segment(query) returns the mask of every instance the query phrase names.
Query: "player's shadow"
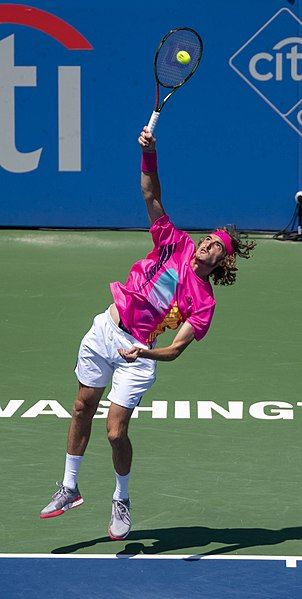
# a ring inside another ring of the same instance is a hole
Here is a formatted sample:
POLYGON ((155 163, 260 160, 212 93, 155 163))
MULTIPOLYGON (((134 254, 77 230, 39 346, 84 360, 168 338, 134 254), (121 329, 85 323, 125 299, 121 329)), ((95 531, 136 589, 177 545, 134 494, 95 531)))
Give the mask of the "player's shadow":
MULTIPOLYGON (((220 554, 225 554, 235 551, 252 547, 276 545, 289 540, 302 540, 302 527, 285 528, 278 530, 274 530, 259 528, 228 528, 218 529, 196 526, 194 527, 182 527, 140 530, 132 531, 124 542, 125 546, 118 551, 117 556, 124 557, 130 557, 140 553, 148 555, 171 551, 189 550, 193 557, 220 554), (225 546, 210 550, 205 550, 212 543, 217 543, 225 546), (148 540, 146 546, 143 540, 148 540), (153 543, 148 539, 154 539, 153 543)), ((52 554, 66 554, 97 545, 101 545, 112 541, 107 537, 101 537, 53 549, 52 554)), ((120 544, 117 543, 116 549, 120 549, 120 544)))

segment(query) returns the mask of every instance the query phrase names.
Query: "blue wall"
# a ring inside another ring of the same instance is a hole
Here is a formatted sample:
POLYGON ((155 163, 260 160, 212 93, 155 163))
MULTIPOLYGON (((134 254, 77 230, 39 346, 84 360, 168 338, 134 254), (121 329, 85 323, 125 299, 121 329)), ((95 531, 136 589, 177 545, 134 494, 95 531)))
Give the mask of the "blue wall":
MULTIPOLYGON (((0 87, 0 110, 5 113, 7 86, 7 43, 14 43, 14 66, 37 66, 37 85, 15 87, 15 147, 23 154, 43 147, 37 169, 27 172, 11 172, 2 166, 0 170, 1 186, 0 226, 93 227, 144 227, 148 225, 139 187, 139 150, 136 139, 141 128, 148 120, 153 108, 154 87, 152 65, 154 49, 161 37, 173 27, 187 25, 198 30, 204 40, 204 55, 199 69, 187 86, 180 90, 165 107, 156 130, 164 206, 178 226, 198 229, 234 222, 241 229, 279 229, 286 225, 294 208, 294 194, 302 185, 299 162, 302 128, 299 113, 301 58, 296 56, 300 41, 289 41, 282 49, 273 49, 281 40, 299 36, 298 3, 292 6, 285 0, 210 0, 192 0, 188 3, 177 0, 154 0, 153 5, 136 0, 103 3, 98 0, 63 0, 59 2, 31 0, 31 6, 48 11, 75 27, 93 46, 93 50, 69 50, 49 35, 25 25, 0 23, 0 72, 6 91, 0 87), (58 164, 58 66, 81 66, 81 170, 60 171, 58 164), (255 63, 256 79, 249 71, 249 61, 259 53, 267 53, 255 63), (291 50, 293 54, 292 61, 286 56, 291 50), (279 66, 276 81, 276 59, 279 66), (277 14, 267 26, 262 27, 277 14)), ((0 116, 0 154, 12 133, 13 121, 8 126, 0 116)))

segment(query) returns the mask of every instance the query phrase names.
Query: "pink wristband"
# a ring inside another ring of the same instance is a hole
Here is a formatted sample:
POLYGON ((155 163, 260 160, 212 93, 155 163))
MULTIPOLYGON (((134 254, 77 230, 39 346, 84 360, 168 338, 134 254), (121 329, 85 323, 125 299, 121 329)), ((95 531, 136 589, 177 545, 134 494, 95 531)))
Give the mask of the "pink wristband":
POLYGON ((142 155, 141 164, 141 168, 142 172, 147 173, 153 173, 157 171, 157 155, 156 151, 152 152, 143 152, 142 155))

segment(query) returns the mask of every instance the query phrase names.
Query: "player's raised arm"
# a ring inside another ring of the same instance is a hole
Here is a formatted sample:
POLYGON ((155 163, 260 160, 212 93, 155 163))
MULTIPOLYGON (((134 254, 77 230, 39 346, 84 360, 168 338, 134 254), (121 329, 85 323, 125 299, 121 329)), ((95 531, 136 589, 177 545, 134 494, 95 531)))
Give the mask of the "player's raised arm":
POLYGON ((148 130, 146 125, 138 138, 138 142, 141 147, 142 151, 141 176, 141 190, 146 203, 147 209, 151 224, 165 213, 161 200, 161 189, 160 182, 158 177, 157 168, 156 141, 152 134, 148 130))

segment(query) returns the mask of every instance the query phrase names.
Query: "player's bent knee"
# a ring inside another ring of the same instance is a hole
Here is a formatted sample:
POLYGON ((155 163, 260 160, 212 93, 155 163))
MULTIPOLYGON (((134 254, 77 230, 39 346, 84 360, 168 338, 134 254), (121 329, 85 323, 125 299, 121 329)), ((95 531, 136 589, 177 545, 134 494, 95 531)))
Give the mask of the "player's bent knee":
POLYGON ((73 410, 73 417, 77 419, 89 418, 91 417, 92 418, 95 413, 96 410, 98 405, 98 401, 94 402, 92 402, 86 398, 84 397, 78 397, 75 402, 73 410))
POLYGON ((94 414, 94 411, 83 404, 78 403, 74 406, 73 410, 72 417, 77 420, 80 420, 92 418, 94 414))
POLYGON ((108 430, 107 435, 108 440, 110 444, 114 447, 118 447, 122 446, 124 442, 127 437, 127 432, 123 430, 117 430, 111 429, 113 430, 108 430))

